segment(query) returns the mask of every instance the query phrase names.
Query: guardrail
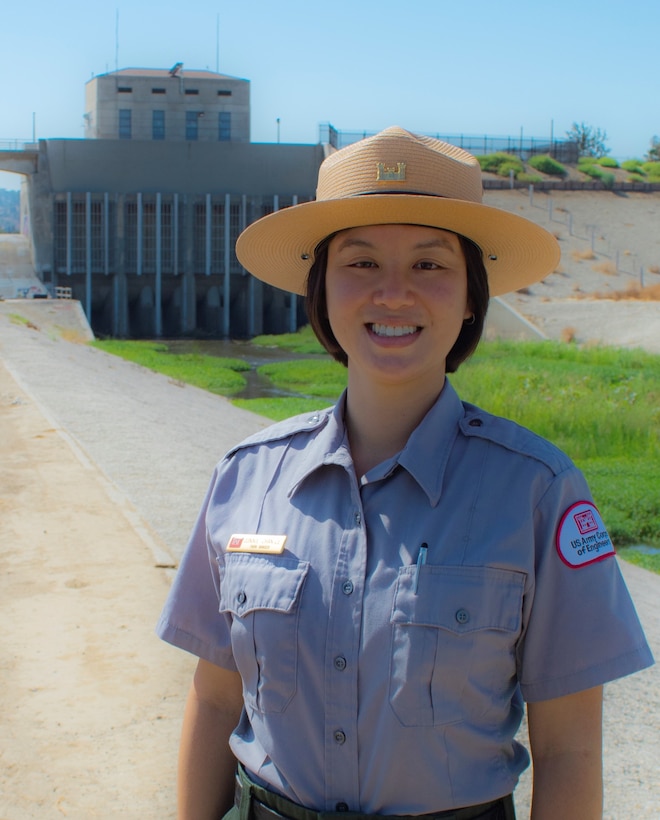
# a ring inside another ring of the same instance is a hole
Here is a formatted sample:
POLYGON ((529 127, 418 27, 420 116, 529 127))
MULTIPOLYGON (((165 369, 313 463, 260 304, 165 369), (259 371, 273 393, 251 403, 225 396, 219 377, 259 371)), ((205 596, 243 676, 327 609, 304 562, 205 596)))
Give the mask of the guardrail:
POLYGON ((0 150, 5 151, 13 151, 11 150, 22 151, 28 149, 37 149, 38 143, 31 138, 17 139, 0 138, 0 150))

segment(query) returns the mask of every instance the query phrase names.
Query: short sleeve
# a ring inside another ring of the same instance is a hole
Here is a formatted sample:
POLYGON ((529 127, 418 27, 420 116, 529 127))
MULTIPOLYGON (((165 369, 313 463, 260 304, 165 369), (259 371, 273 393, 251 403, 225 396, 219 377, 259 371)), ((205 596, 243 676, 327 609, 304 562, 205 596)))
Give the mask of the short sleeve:
POLYGON ((572 566, 563 559, 558 545, 558 529, 568 510, 581 502, 592 503, 591 495, 581 472, 572 466, 555 477, 536 509, 534 523, 535 573, 524 603, 524 631, 519 647, 519 676, 522 694, 526 701, 547 700, 591 688, 651 666, 653 658, 614 553, 605 554, 601 559, 572 566))
POLYGON ((231 648, 230 625, 230 616, 219 612, 219 584, 217 563, 211 560, 208 547, 206 521, 208 509, 216 490, 217 474, 216 470, 196 522, 156 628, 156 633, 161 639, 210 662, 227 669, 236 670, 231 648))

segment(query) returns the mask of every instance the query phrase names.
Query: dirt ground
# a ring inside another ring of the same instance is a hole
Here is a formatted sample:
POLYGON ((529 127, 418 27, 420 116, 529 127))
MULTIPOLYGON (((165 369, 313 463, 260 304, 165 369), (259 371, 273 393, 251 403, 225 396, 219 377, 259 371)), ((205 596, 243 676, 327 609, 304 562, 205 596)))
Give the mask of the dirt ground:
POLYGON ((152 630, 169 586, 167 571, 154 566, 153 555, 134 527, 130 507, 115 495, 94 466, 53 428, 0 363, 0 606, 5 627, 0 638, 0 676, 3 682, 0 757, 0 819, 11 820, 34 818, 175 817, 174 776, 181 712, 181 693, 187 691, 194 660, 146 635, 152 630))

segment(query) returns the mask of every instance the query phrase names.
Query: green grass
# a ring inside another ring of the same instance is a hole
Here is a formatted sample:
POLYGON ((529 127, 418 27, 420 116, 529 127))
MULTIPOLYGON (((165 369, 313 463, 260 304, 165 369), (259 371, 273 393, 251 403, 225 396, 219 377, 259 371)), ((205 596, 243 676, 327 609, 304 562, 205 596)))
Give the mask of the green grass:
MULTIPOLYGON (((544 436, 566 451, 584 472, 617 546, 643 543, 660 546, 660 499, 656 488, 660 453, 660 357, 641 352, 602 347, 581 349, 576 346, 549 342, 492 342, 481 345, 475 356, 450 377, 462 398, 495 413, 506 416, 544 436)), ((268 377, 282 390, 299 390, 318 399, 288 399, 236 401, 241 406, 276 419, 322 407, 339 394, 345 383, 345 369, 333 364, 326 370, 321 362, 289 362, 267 366, 268 377)), ((641 560, 652 564, 657 558, 643 554, 641 560)))
MULTIPOLYGON (((660 357, 639 351, 602 347, 580 348, 576 345, 551 342, 483 342, 475 355, 450 377, 462 398, 489 411, 512 419, 552 441, 569 454, 584 473, 617 548, 642 544, 660 547, 660 495, 658 491, 658 464, 660 460, 660 357)), ((258 369, 280 389, 297 395, 281 398, 234 400, 236 405, 276 420, 331 405, 346 384, 346 370, 328 357, 272 363, 258 369)), ((135 347, 140 348, 141 363, 185 381, 206 368, 205 356, 183 357, 186 365, 175 374, 163 368, 174 364, 164 345, 153 343, 102 342, 95 345, 138 362, 135 347)), ((623 557, 660 573, 660 556, 623 550, 623 557)), ((267 337, 271 346, 303 345, 307 354, 308 332, 282 337, 267 337)), ((226 360, 214 359, 211 367, 226 370, 226 360)))
POLYGON ((249 365, 239 359, 217 358, 197 353, 177 354, 169 352, 166 344, 147 341, 98 340, 91 344, 100 349, 166 375, 173 380, 190 384, 220 395, 229 396, 242 390, 246 382, 240 371, 249 370, 249 365))
POLYGON ((325 351, 316 338, 310 326, 308 325, 300 329, 298 332, 278 335, 264 335, 258 336, 252 339, 251 344, 255 346, 268 347, 273 347, 301 354, 323 354, 325 351))
POLYGON ((509 417, 552 441, 569 454, 584 473, 614 541, 619 546, 634 544, 660 545, 660 498, 658 494, 658 463, 660 459, 660 357, 641 352, 602 347, 587 349, 552 342, 526 343, 495 342, 486 345, 451 378, 462 398, 495 413, 509 417))
POLYGON ((25 326, 29 325, 29 320, 23 316, 19 314, 13 312, 9 314, 10 321, 15 324, 20 324, 25 326))
POLYGON ((618 550, 618 555, 627 561, 650 571, 660 574, 660 554, 650 554, 636 550, 633 548, 624 548, 618 550))

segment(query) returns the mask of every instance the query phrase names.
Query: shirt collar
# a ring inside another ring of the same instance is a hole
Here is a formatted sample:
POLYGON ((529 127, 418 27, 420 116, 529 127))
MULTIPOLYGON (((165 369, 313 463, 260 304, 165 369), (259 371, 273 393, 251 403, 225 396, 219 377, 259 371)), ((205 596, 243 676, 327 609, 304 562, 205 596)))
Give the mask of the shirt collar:
MULTIPOLYGON (((439 397, 410 437, 405 447, 398 455, 370 471, 366 479, 366 484, 383 479, 399 466, 407 470, 425 492, 434 507, 440 500, 445 471, 451 450, 459 430, 459 421, 464 415, 464 408, 450 381, 446 380, 439 397)), ((325 411, 325 419, 312 440, 307 441, 300 453, 300 464, 289 491, 289 498, 293 495, 301 483, 313 472, 323 466, 336 465, 350 470, 352 464, 345 426, 343 421, 346 396, 345 391, 334 406, 325 411)))
POLYGON ((450 382, 445 379, 444 387, 437 400, 411 435, 406 445, 397 458, 399 465, 408 471, 427 495, 431 504, 436 507, 440 499, 445 472, 451 451, 459 431, 459 423, 464 414, 463 405, 450 382))
POLYGON ((313 438, 307 441, 299 453, 299 468, 295 471, 293 481, 288 492, 289 497, 293 496, 300 485, 308 476, 321 467, 329 465, 338 465, 348 470, 353 466, 344 423, 345 390, 334 406, 324 411, 318 415, 323 417, 313 438))

